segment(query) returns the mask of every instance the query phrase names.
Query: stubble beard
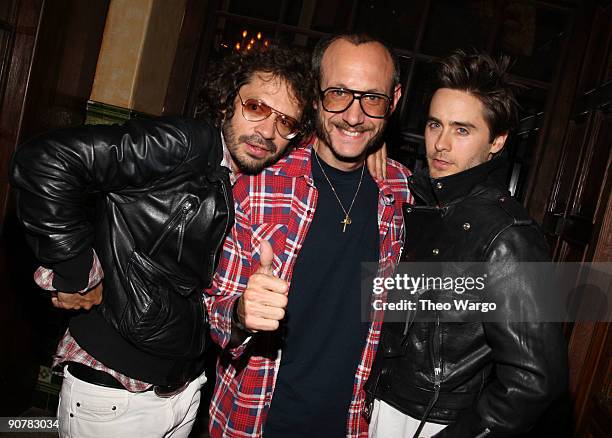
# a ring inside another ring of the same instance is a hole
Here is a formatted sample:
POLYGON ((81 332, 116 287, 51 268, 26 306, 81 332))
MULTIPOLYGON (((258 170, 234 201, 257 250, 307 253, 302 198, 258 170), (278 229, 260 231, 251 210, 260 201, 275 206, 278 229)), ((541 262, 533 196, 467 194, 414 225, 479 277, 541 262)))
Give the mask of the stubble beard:
POLYGON ((243 135, 236 138, 234 130, 230 123, 224 123, 221 128, 224 138, 226 146, 235 164, 241 173, 252 175, 260 173, 265 168, 273 164, 280 159, 280 154, 276 145, 272 140, 262 138, 258 135, 243 135), (267 158, 259 159, 248 156, 247 152, 241 153, 240 148, 240 144, 247 143, 260 146, 272 153, 267 158))

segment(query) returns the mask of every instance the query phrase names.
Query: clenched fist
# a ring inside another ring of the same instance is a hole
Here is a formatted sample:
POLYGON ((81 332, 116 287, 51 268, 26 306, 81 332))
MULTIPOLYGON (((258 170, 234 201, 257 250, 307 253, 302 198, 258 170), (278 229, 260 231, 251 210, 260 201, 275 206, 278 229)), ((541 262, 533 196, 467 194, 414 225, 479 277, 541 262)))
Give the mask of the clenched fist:
POLYGON ((102 297, 103 287, 101 282, 97 286, 83 293, 75 293, 53 292, 52 295, 51 300, 54 307, 69 310, 76 310, 83 309, 88 310, 102 302, 102 297))

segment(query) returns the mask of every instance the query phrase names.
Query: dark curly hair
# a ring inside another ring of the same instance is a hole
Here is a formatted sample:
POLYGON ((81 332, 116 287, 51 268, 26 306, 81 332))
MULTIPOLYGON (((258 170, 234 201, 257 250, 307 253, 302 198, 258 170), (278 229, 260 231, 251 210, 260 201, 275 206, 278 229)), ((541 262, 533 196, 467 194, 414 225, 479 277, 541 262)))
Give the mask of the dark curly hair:
MULTIPOLYGON (((204 117, 210 120, 216 127, 220 128, 224 118, 230 119, 234 116, 236 96, 241 87, 250 82, 255 73, 270 73, 276 78, 284 80, 289 86, 290 93, 296 100, 302 110, 302 117, 300 121, 300 130, 302 135, 311 131, 313 120, 314 80, 310 68, 310 58, 309 54, 297 48, 291 48, 279 45, 271 45, 267 47, 241 52, 235 52, 213 64, 207 74, 207 78, 200 93, 200 98, 196 117, 204 117)), ((301 135, 292 141, 297 142, 301 135)))
POLYGON ((498 136, 508 132, 516 126, 518 122, 519 105, 516 96, 520 86, 511 80, 508 73, 510 58, 504 55, 495 61, 491 56, 472 50, 468 51, 456 50, 449 56, 437 62, 438 67, 433 89, 446 88, 467 92, 480 100, 484 107, 484 117, 490 132, 490 142, 498 136))

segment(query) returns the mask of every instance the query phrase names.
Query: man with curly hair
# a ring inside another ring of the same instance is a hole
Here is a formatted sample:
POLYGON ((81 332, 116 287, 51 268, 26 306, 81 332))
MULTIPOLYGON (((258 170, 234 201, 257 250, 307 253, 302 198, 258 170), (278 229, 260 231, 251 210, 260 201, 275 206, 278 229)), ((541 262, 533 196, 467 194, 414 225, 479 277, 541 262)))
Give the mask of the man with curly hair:
POLYGON ((254 51, 239 55, 235 54, 213 65, 203 89, 198 114, 209 120, 222 131, 227 159, 233 171, 238 173, 255 174, 278 160, 285 152, 289 144, 297 144, 303 135, 310 132, 313 93, 312 76, 308 68, 308 56, 303 52, 276 47, 266 50, 254 51), (241 126, 264 121, 265 126, 247 134, 242 131, 241 126))
POLYGON ((55 366, 63 366, 64 376, 59 405, 60 435, 66 437, 98 436, 103 437, 188 437, 200 402, 200 388, 206 380, 202 370, 207 325, 200 292, 210 284, 223 238, 233 224, 234 213, 230 181, 240 172, 255 174, 280 158, 309 128, 305 113, 312 105, 313 86, 307 58, 286 48, 272 47, 265 51, 231 55, 210 74, 206 89, 205 120, 171 118, 131 120, 122 126, 86 126, 53 132, 24 143, 14 157, 11 182, 17 196, 18 213, 29 242, 41 265, 34 276, 38 284, 49 292, 54 307, 76 311, 58 347, 55 366))

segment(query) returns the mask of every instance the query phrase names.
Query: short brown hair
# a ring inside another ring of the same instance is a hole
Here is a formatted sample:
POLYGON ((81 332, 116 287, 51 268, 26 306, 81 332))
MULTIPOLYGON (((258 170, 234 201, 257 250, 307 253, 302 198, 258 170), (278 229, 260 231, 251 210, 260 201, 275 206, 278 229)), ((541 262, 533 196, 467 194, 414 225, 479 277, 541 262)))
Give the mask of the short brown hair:
POLYGON ((488 55, 480 53, 474 50, 469 52, 461 50, 456 50, 449 56, 437 62, 438 66, 437 75, 435 82, 434 91, 440 88, 447 88, 467 92, 480 100, 484 107, 484 117, 490 132, 490 141, 514 128, 518 122, 519 105, 516 96, 518 85, 511 80, 508 73, 510 59, 505 56, 495 60, 488 55))

